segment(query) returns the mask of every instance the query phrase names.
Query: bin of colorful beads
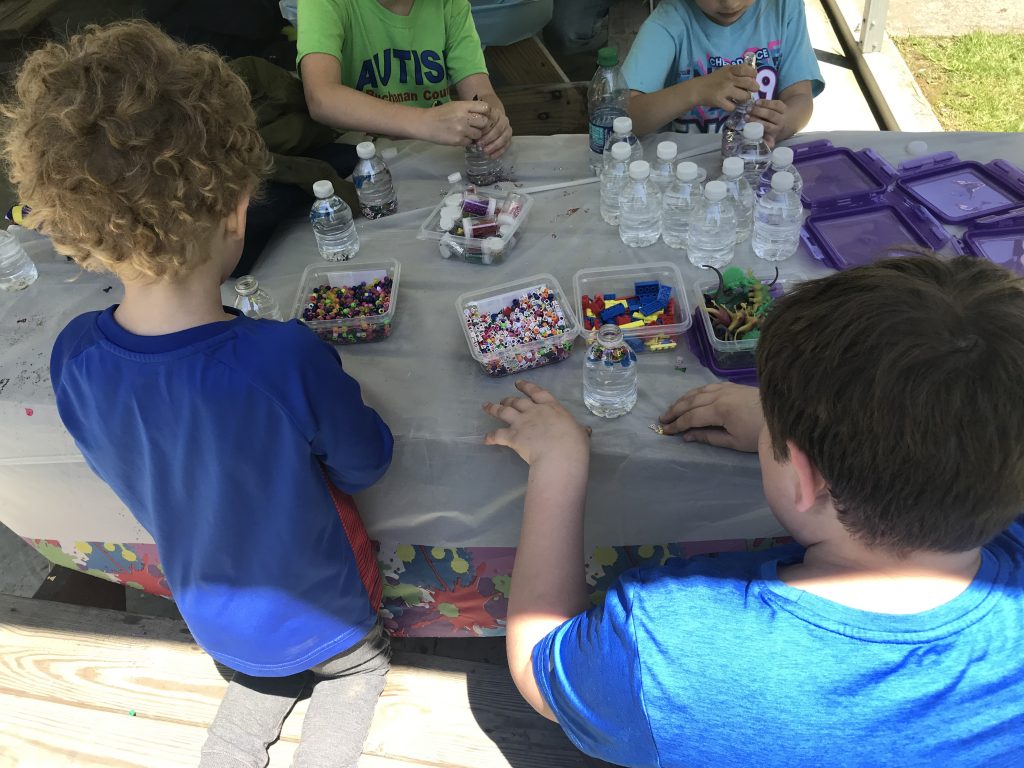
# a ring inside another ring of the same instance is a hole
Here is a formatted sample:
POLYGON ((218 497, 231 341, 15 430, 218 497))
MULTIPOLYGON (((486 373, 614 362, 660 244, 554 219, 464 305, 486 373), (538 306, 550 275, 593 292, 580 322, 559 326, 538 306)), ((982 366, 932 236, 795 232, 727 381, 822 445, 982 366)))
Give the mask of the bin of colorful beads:
POLYGON ((497 377, 520 372, 563 360, 570 355, 574 342, 580 331, 575 315, 559 283, 550 274, 539 274, 525 279, 483 290, 462 294, 455 302, 470 352, 486 374, 497 377))
POLYGON ((350 344, 380 341, 390 336, 396 311, 400 266, 396 260, 391 259, 374 262, 360 263, 359 267, 347 269, 321 262, 312 264, 305 269, 300 281, 292 315, 312 329, 321 339, 334 344, 350 344))
POLYGON ((504 195, 497 195, 468 186, 460 193, 450 194, 436 206, 421 226, 417 238, 437 241, 440 256, 480 264, 499 264, 511 253, 519 239, 519 230, 525 223, 533 204, 533 199, 528 195, 512 191, 504 195))

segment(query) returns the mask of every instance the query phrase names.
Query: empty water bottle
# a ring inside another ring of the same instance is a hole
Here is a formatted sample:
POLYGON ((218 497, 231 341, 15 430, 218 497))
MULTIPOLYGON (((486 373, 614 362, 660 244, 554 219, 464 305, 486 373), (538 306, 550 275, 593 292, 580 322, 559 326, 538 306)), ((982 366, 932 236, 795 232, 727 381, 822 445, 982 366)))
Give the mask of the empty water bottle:
POLYGON ((698 167, 693 162, 685 161, 677 167, 674 179, 663 194, 662 217, 662 238, 667 246, 677 249, 686 249, 690 223, 696 204, 703 194, 702 186, 698 180, 698 167))
POLYGON ((591 172, 595 175, 599 174, 603 165, 605 147, 612 129, 615 118, 628 115, 629 97, 629 89, 618 65, 617 49, 613 47, 603 47, 598 52, 598 68, 588 88, 589 152, 591 172))
POLYGON ((236 294, 234 307, 242 312, 245 316, 257 319, 270 319, 279 321, 283 319, 278 305, 271 295, 260 287, 256 278, 251 275, 246 275, 237 279, 234 286, 236 294))
MULTIPOLYGON (((726 120, 722 128, 722 152, 723 158, 737 156, 740 150, 743 129, 747 122, 748 115, 756 103, 758 93, 754 92, 750 94, 749 98, 744 102, 737 104, 726 120)), ((748 51, 743 58, 745 64, 756 68, 757 56, 756 51, 748 51)))
POLYGON ((707 183, 704 188, 703 195, 695 205, 688 234, 687 253, 688 259, 693 265, 701 267, 706 265, 721 268, 733 259, 736 240, 736 218, 734 206, 727 196, 727 190, 724 182, 716 180, 707 183))
POLYGON ((584 403, 591 412, 600 417, 611 419, 628 413, 636 404, 638 387, 637 356, 623 338, 621 329, 615 324, 605 324, 598 329, 596 337, 589 347, 585 362, 583 383, 584 403))
POLYGON ((794 178, 793 190, 799 198, 802 191, 803 183, 802 178, 793 163, 793 150, 788 147, 778 147, 773 150, 770 164, 761 175, 755 193, 758 198, 764 195, 771 187, 771 180, 774 174, 783 171, 789 172, 794 178))
POLYGON ((620 142, 625 142, 631 148, 631 161, 643 160, 643 149, 638 138, 632 133, 632 120, 627 115, 614 119, 612 132, 605 144, 603 164, 611 161, 611 147, 620 142))
POLYGON ((320 180, 313 185, 313 192, 317 199, 312 206, 310 213, 310 220, 321 256, 328 261, 338 261, 350 259, 358 253, 360 244, 350 209, 343 199, 335 195, 333 184, 328 180, 320 180))
POLYGON ((38 273, 36 265, 28 256, 23 246, 13 234, 7 231, 0 230, 0 289, 13 292, 25 289, 37 279, 38 273))
POLYGON ((746 240, 751 236, 753 219, 754 199, 753 190, 744 177, 744 167, 743 160, 738 157, 730 157, 723 160, 723 171, 719 179, 725 183, 728 195, 735 208, 737 230, 736 237, 737 244, 746 240))
POLYGON ((367 141, 357 144, 356 151, 359 159, 353 172, 353 179, 363 216, 369 219, 376 219, 396 213, 398 203, 390 171, 382 158, 377 152, 374 143, 367 141))
POLYGON ((803 214, 802 203, 793 190, 793 176, 787 171, 780 171, 772 177, 770 190, 758 201, 756 210, 752 244, 754 252, 758 257, 770 261, 781 261, 793 255, 798 247, 803 214))
POLYGON ((670 140, 658 143, 656 150, 656 159, 651 169, 651 179, 656 184, 662 192, 672 183, 675 177, 675 159, 678 153, 676 144, 670 140))
POLYGON ((761 175, 769 165, 771 158, 771 151, 764 139, 764 125, 756 122, 748 122, 743 128, 740 156, 743 160, 745 177, 752 188, 756 188, 761 175))
POLYGON ((661 195, 656 186, 649 180, 651 166, 645 161, 634 161, 629 164, 629 179, 623 187, 619 200, 620 211, 619 228, 620 240, 629 247, 644 247, 654 244, 659 239, 661 232, 661 195))
POLYGON ((631 153, 629 145, 624 142, 618 142, 612 146, 611 154, 612 158, 605 166, 601 174, 601 187, 600 210, 602 219, 609 225, 618 226, 620 219, 619 199, 623 188, 629 179, 629 168, 631 153))

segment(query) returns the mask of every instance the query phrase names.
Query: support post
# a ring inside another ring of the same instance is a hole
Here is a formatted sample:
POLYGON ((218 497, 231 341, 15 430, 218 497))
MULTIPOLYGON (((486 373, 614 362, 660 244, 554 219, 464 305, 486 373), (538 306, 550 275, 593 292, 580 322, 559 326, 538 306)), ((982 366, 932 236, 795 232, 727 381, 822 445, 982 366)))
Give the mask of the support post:
POLYGON ((884 37, 889 0, 864 0, 864 8, 860 36, 860 47, 863 54, 881 51, 884 37))

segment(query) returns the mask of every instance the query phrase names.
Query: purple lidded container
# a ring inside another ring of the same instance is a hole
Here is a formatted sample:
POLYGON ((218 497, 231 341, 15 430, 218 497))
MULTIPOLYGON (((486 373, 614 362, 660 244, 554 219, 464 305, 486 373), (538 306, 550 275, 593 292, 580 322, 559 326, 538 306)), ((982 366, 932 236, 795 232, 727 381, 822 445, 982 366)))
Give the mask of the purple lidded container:
POLYGON ((984 258, 1024 276, 1024 208, 1002 217, 992 217, 996 220, 989 222, 983 220, 968 228, 962 238, 965 250, 976 257, 984 258))
POLYGON ((944 152, 907 161, 901 163, 896 188, 928 208, 938 219, 947 224, 968 225, 979 218, 1005 212, 1024 204, 1024 171, 1003 160, 994 160, 986 164, 973 161, 960 161, 956 153, 944 152))
POLYGON ((791 146, 794 152, 793 163, 803 179, 801 198, 805 208, 813 209, 845 199, 858 200, 883 194, 896 175, 895 169, 870 148, 857 151, 835 146, 826 139, 791 146))
POLYGON ((709 347, 706 335, 701 331, 699 314, 702 310, 698 308, 695 312, 693 322, 687 335, 689 347, 701 365, 706 368, 717 377, 726 379, 735 383, 757 386, 758 380, 756 368, 752 367, 729 369, 719 368, 709 347))

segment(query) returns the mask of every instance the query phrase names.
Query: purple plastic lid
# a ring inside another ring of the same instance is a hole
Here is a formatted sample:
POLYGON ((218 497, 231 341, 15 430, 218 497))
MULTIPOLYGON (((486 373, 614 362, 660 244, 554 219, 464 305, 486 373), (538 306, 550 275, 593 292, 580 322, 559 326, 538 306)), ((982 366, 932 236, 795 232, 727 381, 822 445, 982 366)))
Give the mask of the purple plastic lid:
POLYGON ((904 162, 900 167, 900 174, 896 187, 923 204, 943 222, 949 224, 967 224, 980 218, 1009 210, 1024 203, 1024 172, 1003 160, 995 160, 985 164, 972 161, 962 161, 953 153, 946 152, 904 162))
POLYGON ((735 383, 752 385, 756 386, 758 382, 756 368, 721 369, 716 365, 705 334, 703 324, 698 316, 700 309, 694 312, 693 322, 687 334, 689 348, 697 358, 699 363, 720 378, 724 378, 735 383))
POLYGON ((1024 216, 1016 216, 989 226, 981 225, 967 229, 963 236, 963 241, 968 252, 976 256, 986 259, 1024 276, 1024 216))
POLYGON ((895 174, 895 169, 872 150, 868 149, 856 151, 841 147, 835 147, 829 140, 820 140, 792 146, 794 153, 794 163, 803 181, 801 197, 805 207, 813 209, 845 199, 858 200, 884 193, 895 174))

